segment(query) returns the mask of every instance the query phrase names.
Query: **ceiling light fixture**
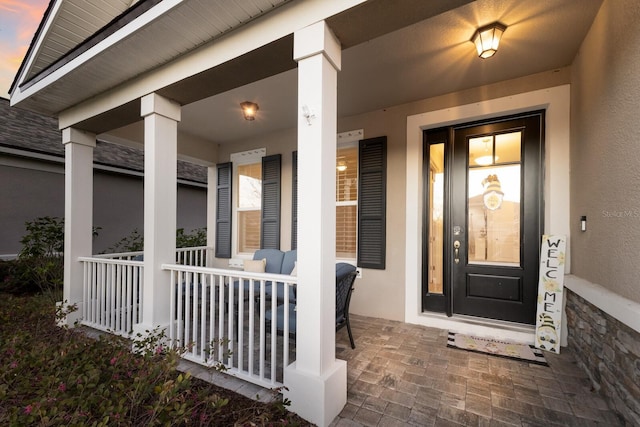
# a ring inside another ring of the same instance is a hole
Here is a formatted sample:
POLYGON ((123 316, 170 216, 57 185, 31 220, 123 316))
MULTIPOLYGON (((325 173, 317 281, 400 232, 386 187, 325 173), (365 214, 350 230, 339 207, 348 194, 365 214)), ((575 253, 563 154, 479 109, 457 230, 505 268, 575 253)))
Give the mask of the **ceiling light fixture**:
POLYGON ((336 167, 336 168, 339 172, 343 172, 346 171, 347 167, 347 164, 343 161, 339 161, 336 167))
POLYGON ((240 104, 245 120, 251 121, 255 120, 256 113, 259 108, 258 104, 249 101, 245 101, 240 104))
POLYGON ((496 22, 480 28, 475 32, 471 40, 475 44, 477 51, 479 57, 485 59, 494 55, 498 48, 502 35, 507 27, 499 22, 496 22))

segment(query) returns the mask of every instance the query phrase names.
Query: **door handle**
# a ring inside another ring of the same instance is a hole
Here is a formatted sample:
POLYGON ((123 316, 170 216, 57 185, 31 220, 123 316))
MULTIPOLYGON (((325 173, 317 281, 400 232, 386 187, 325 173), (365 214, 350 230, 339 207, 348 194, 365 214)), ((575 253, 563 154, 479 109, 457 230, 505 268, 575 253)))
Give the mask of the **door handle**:
POLYGON ((459 241, 457 240, 453 242, 454 252, 454 261, 457 265, 459 262, 459 249, 461 245, 459 241))

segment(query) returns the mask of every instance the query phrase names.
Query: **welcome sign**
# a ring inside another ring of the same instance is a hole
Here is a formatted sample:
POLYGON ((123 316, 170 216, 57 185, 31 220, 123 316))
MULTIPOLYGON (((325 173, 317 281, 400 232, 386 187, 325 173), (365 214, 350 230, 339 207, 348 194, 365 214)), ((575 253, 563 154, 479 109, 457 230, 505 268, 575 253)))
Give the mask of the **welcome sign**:
POLYGON ((536 323, 535 346, 540 349, 560 353, 560 333, 562 313, 564 275, 566 244, 566 235, 543 235, 540 262, 538 296, 536 323))

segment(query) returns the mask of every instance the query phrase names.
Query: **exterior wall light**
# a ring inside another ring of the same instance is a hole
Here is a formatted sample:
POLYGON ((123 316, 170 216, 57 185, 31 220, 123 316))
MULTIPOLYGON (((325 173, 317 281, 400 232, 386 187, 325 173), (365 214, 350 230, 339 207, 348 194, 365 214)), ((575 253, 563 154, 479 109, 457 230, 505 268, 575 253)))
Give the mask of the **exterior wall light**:
POLYGON ((245 101, 240 104, 245 120, 251 121, 255 120, 256 113, 259 108, 258 104, 249 101, 245 101))
POLYGON ((499 22, 495 22, 486 26, 479 28, 474 34, 471 40, 475 45, 480 58, 486 59, 494 55, 498 48, 502 35, 507 27, 499 22))

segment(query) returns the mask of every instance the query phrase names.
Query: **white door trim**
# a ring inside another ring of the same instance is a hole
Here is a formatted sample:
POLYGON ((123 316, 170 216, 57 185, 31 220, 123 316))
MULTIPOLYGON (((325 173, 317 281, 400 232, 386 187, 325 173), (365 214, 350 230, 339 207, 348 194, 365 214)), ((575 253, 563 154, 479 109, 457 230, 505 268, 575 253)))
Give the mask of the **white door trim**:
MULTIPOLYGON (((502 322, 472 321, 468 318, 450 317, 422 312, 421 283, 422 233, 422 157, 423 131, 427 129, 538 110, 545 110, 545 151, 544 190, 545 209, 544 216, 544 233, 566 234, 570 240, 569 198, 570 192, 570 85, 563 85, 555 87, 409 116, 407 118, 406 189, 405 322, 498 338, 533 342, 533 328, 506 325, 502 322)), ((570 253, 567 257, 566 273, 570 273, 570 253)))

